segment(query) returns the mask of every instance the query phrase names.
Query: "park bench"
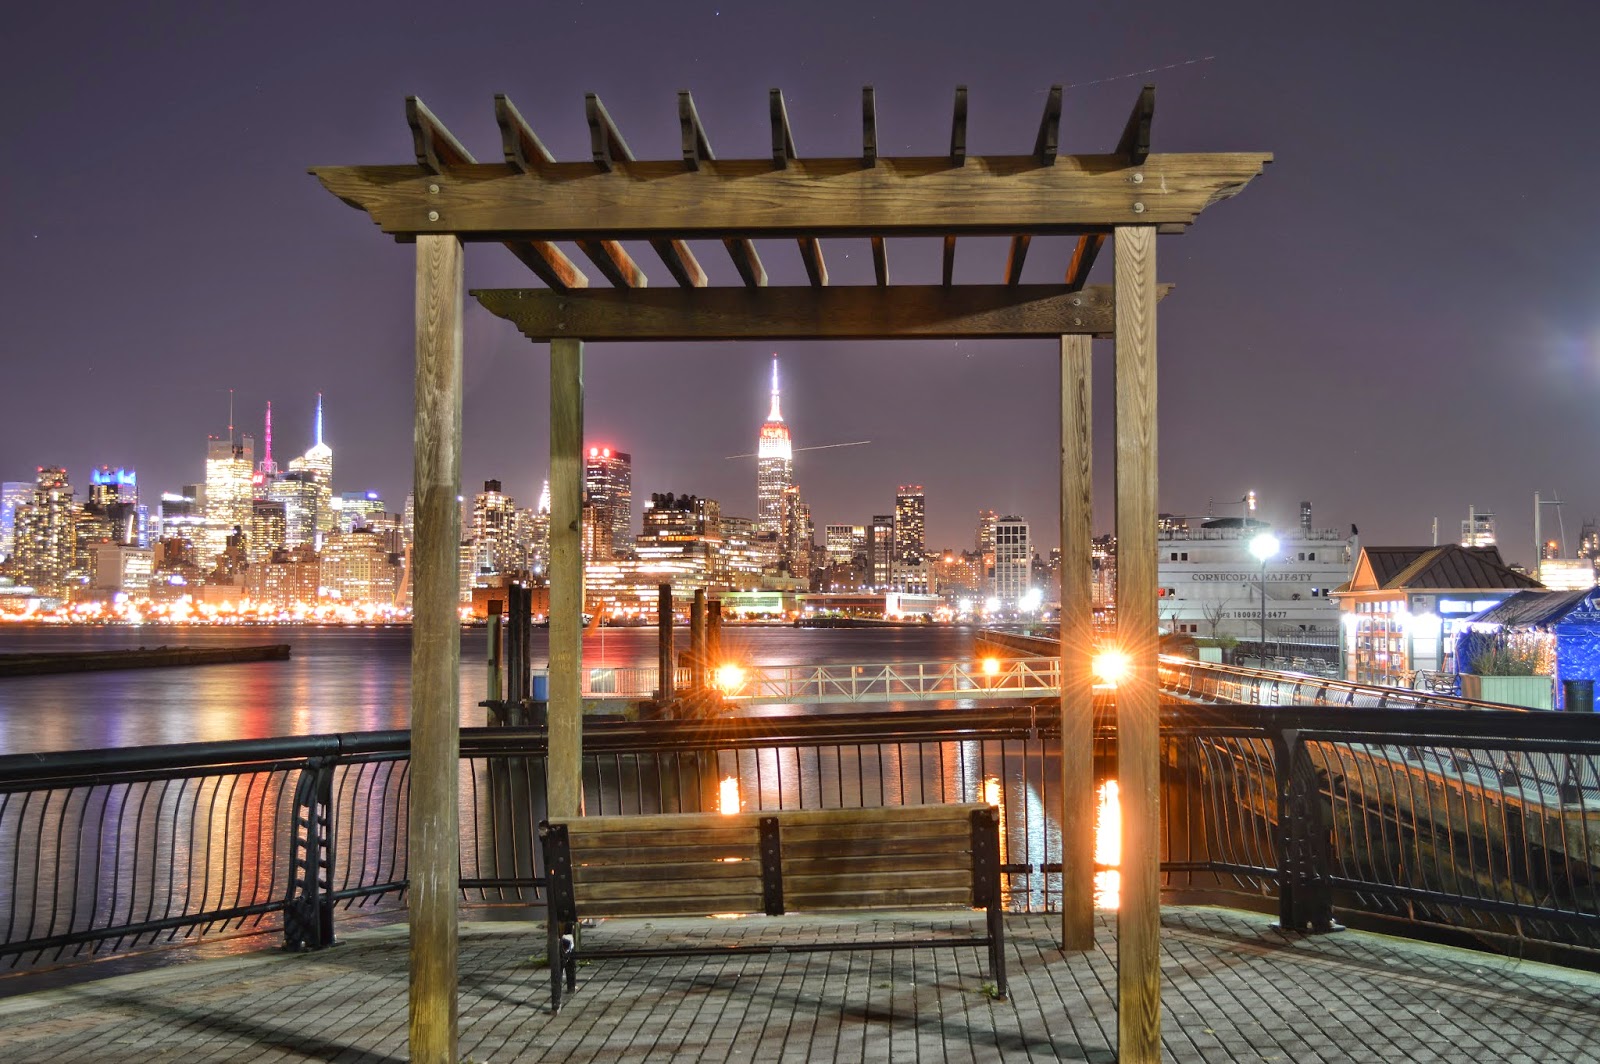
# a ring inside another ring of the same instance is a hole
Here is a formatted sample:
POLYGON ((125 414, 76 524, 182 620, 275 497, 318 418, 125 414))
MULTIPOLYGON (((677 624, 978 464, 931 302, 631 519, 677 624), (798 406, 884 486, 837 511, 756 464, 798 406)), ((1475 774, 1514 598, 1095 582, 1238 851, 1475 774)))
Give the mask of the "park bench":
POLYGON ((983 803, 723 814, 672 814, 575 818, 542 822, 539 829, 548 886, 548 925, 552 1012, 560 1008, 563 978, 568 992, 575 990, 577 962, 616 958, 969 946, 986 946, 995 994, 1005 997, 1004 935, 999 884, 1000 859, 998 810, 983 803), (982 937, 926 937, 896 940, 604 949, 593 932, 578 937, 578 922, 605 917, 776 915, 796 912, 954 907, 987 910, 982 937))

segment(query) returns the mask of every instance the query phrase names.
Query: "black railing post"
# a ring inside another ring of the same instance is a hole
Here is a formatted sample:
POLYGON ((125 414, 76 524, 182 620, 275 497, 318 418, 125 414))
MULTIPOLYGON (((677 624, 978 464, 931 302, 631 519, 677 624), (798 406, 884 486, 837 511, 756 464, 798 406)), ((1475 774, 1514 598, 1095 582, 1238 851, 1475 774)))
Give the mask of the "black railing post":
POLYGON ((1283 729, 1273 733, 1274 771, 1276 780, 1278 815, 1275 835, 1279 894, 1279 926, 1281 930, 1325 932, 1337 929, 1332 918, 1331 891, 1328 886, 1328 865, 1330 858, 1331 808, 1323 793, 1322 780, 1297 729, 1283 729))
POLYGON ((332 877, 335 848, 332 790, 333 763, 329 758, 311 758, 301 770, 296 785, 292 813, 289 894, 285 907, 284 924, 285 948, 293 950, 324 948, 334 943, 332 877))

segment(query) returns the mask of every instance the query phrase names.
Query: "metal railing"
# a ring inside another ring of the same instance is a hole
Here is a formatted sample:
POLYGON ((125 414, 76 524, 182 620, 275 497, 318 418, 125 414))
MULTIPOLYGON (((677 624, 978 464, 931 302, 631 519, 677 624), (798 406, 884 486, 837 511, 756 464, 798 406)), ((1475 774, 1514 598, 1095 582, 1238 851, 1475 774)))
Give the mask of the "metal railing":
MULTIPOLYGON (((1057 658, 1006 658, 981 661, 902 662, 806 666, 738 666, 725 670, 710 670, 710 679, 727 704, 750 705, 904 702, 1041 697, 1059 693, 1059 662, 1057 658)), ((581 672, 581 692, 585 698, 650 699, 657 690, 659 671, 656 667, 589 667, 581 672)), ((686 690, 693 681, 690 669, 678 669, 676 677, 678 691, 686 690)))
MULTIPOLYGON (((1169 898, 1275 907, 1286 926, 1308 928, 1370 920, 1418 933, 1470 935, 1504 949, 1596 964, 1600 946, 1600 717, 1531 713, 1168 705, 1162 727, 1163 882, 1169 898)), ((0 959, 25 965, 198 938, 209 933, 277 931, 292 948, 327 945, 337 912, 402 909, 406 884, 407 732, 390 732, 0 758, 0 959)), ((998 800, 1010 903, 1016 909, 1054 909, 1060 889, 1058 710, 1044 706, 614 724, 586 729, 583 774, 586 810, 593 815, 716 810, 730 778, 746 811, 998 800)), ((528 906, 543 901, 534 826, 543 815, 545 737, 534 729, 466 729, 461 744, 462 894, 466 904, 528 906)), ((1102 695, 1095 743, 1097 776, 1114 775, 1115 733, 1102 695)))
POLYGON ((1504 710, 1510 708, 1502 704, 1477 701, 1431 690, 1418 690, 1363 684, 1313 674, 1265 670, 1203 662, 1181 657, 1163 656, 1160 663, 1160 682, 1167 693, 1214 703, 1271 706, 1337 706, 1369 708, 1504 710))

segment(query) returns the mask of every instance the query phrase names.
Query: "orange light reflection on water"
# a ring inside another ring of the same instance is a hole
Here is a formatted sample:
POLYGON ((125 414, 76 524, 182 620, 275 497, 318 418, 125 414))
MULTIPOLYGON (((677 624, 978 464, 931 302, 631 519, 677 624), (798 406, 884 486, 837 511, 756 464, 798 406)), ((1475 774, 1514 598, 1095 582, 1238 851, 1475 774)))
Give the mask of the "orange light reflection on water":
POLYGON ((1094 857, 1097 870, 1094 876, 1094 894, 1096 908, 1117 909, 1120 903, 1120 873, 1117 869, 1121 860, 1121 823, 1119 789, 1117 780, 1108 780, 1098 788, 1094 857))

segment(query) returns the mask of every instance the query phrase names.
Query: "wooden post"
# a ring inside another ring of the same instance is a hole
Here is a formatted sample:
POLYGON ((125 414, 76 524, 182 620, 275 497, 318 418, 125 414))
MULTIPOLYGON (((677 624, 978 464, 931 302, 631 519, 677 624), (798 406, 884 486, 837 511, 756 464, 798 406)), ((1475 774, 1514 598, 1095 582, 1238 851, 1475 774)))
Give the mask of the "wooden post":
MULTIPOLYGON (((488 620, 486 638, 487 681, 486 690, 486 700, 492 702, 502 701, 504 694, 502 683, 502 601, 490 600, 488 604, 488 620)), ((503 709, 490 709, 487 722, 488 727, 507 724, 503 709)))
POLYGON ((1121 1064, 1158 1064, 1160 1059, 1159 726, 1157 573, 1157 460, 1155 230, 1152 226, 1118 226, 1114 232, 1116 444, 1117 624, 1119 646, 1128 657, 1129 669, 1117 688, 1117 758, 1122 827, 1120 908, 1118 914, 1118 1059, 1121 1064))
POLYGON ((657 695, 658 705, 665 706, 675 698, 675 646, 672 586, 669 582, 658 585, 658 669, 659 673, 657 695))
POLYGON ((1060 434, 1061 605, 1060 620, 1061 731, 1062 949, 1081 952, 1094 948, 1094 866, 1096 813, 1093 753, 1093 688, 1091 660, 1096 649, 1092 607, 1091 566, 1092 514, 1091 409, 1091 337, 1062 336, 1060 352, 1061 411, 1060 434))
POLYGON ((581 544, 583 408, 582 340, 560 339, 551 342, 550 479, 551 492, 548 747, 548 813, 551 818, 581 816, 582 697, 581 692, 584 574, 581 544))
POLYGON ((410 946, 409 1059, 434 1064, 454 1064, 457 1058, 457 914, 459 863, 459 741, 460 589, 458 557, 460 539, 459 476, 462 426, 463 248, 453 234, 417 237, 414 447, 415 534, 411 674, 411 757, 408 822, 410 946))
POLYGON ((705 646, 706 594, 704 588, 696 588, 691 606, 689 659, 690 663, 690 688, 697 692, 705 688, 705 646))
POLYGON ((710 601, 707 605, 705 654, 708 669, 712 671, 714 680, 714 672, 722 663, 722 603, 718 601, 710 601))

